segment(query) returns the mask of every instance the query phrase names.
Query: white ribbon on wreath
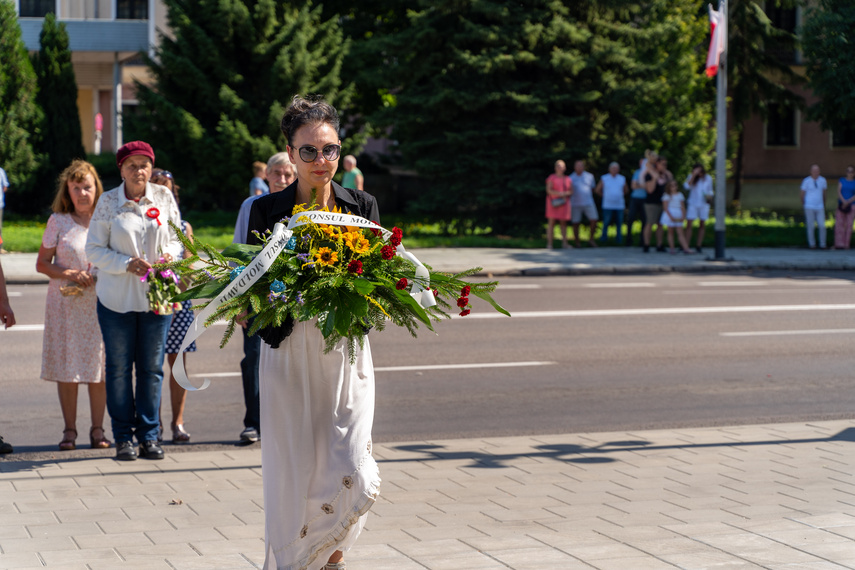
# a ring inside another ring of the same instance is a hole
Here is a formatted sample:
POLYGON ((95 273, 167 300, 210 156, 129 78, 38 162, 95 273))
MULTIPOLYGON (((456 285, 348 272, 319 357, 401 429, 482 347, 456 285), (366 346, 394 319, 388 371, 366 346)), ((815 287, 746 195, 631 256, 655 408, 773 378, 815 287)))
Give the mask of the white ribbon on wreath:
MULTIPOLYGON (((177 354, 183 354, 187 347, 204 333, 206 329, 204 323, 222 304, 244 293, 264 275, 283 250, 293 234, 293 229, 311 222, 330 225, 364 227, 379 230, 386 241, 392 232, 362 217, 349 214, 319 211, 309 211, 299 213, 291 218, 287 226, 281 223, 275 224, 272 233, 265 246, 259 253, 224 290, 203 309, 196 313, 177 354)), ((410 295, 425 309, 437 304, 429 285, 429 273, 426 267, 400 244, 396 247, 396 254, 412 262, 416 269, 410 295)), ((172 370, 174 377, 180 386, 189 391, 205 390, 210 384, 210 379, 206 377, 198 388, 192 385, 187 377, 182 358, 177 358, 172 370)))

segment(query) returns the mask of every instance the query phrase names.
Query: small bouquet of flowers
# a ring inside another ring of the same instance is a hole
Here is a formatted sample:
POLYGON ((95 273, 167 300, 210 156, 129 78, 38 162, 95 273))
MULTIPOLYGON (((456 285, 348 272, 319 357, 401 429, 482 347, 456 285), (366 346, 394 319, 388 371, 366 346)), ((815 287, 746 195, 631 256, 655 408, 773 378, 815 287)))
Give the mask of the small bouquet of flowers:
POLYGON ((139 279, 150 284, 147 293, 150 310, 159 315, 169 315, 181 308, 180 303, 172 301, 174 297, 181 293, 179 286, 179 278, 175 271, 163 256, 139 279))
POLYGON ((326 209, 309 211, 302 205, 295 207, 289 225, 294 230, 275 234, 257 235, 265 246, 233 244, 221 252, 197 240, 191 242, 180 232, 176 232, 192 256, 170 266, 197 284, 171 300, 212 299, 207 303, 195 305, 193 309, 204 309, 215 300, 220 304, 213 309, 205 310, 205 327, 221 320, 229 321, 220 346, 225 346, 235 329, 237 318, 252 317, 249 335, 267 327, 280 327, 290 319, 301 321, 316 319, 329 351, 342 339, 347 340, 350 357, 354 358, 356 345, 362 346, 364 337, 370 328, 384 329, 387 321, 405 328, 414 336, 420 323, 433 331, 433 322, 450 316, 445 310, 453 309, 463 316, 470 314, 470 294, 484 299, 498 311, 510 316, 490 295, 498 282, 476 283, 464 280, 481 269, 475 268, 456 274, 432 272, 402 247, 402 230, 395 228, 390 232, 366 220, 326 209), (236 280, 251 283, 241 294, 232 283, 236 280), (258 267, 257 256, 270 258, 266 270, 258 267), (338 220, 338 223, 322 223, 323 219, 338 220), (198 257, 200 249, 208 259, 198 257), (283 244, 273 243, 280 238, 283 244))

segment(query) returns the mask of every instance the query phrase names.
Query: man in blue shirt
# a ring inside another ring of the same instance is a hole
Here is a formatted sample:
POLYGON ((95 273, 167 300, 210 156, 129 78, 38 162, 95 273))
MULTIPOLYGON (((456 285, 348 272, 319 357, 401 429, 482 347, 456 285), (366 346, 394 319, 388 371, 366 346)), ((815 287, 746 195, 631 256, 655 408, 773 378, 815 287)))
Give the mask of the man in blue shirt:
POLYGON ((572 181, 571 210, 571 220, 576 247, 580 247, 580 226, 583 213, 588 220, 590 227, 589 243, 593 247, 597 247, 595 236, 598 220, 598 215, 593 196, 593 192, 596 182, 594 175, 585 170, 585 160, 577 160, 574 165, 574 172, 569 175, 572 181))
MULTIPOLYGON (((242 324, 244 359, 240 363, 246 410, 244 421, 245 428, 240 435, 241 442, 248 444, 259 441, 260 437, 259 369, 260 347, 261 338, 257 335, 247 336, 249 322, 242 324)), ((266 170, 270 194, 282 191, 296 179, 296 173, 287 153, 282 152, 271 156, 266 166, 266 170)), ((252 203, 264 194, 259 194, 247 198, 241 205, 236 223, 233 243, 247 244, 248 222, 252 203)))

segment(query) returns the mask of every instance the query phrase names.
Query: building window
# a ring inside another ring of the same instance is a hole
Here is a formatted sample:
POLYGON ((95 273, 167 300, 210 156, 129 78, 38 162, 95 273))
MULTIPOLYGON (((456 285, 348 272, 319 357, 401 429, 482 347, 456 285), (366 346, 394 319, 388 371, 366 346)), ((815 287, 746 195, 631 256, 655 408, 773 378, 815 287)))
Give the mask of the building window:
POLYGON ((132 19, 143 20, 148 19, 148 0, 116 0, 116 6, 117 10, 116 19, 132 19))
MULTIPOLYGON (((795 34, 797 30, 798 20, 797 8, 784 8, 778 7, 772 2, 766 2, 765 12, 774 27, 789 33, 795 34)), ((783 63, 792 64, 796 63, 797 53, 795 49, 790 45, 789 49, 781 45, 777 45, 773 40, 767 47, 767 51, 780 59, 783 63)))
POLYGON ((855 147, 855 128, 843 126, 841 126, 832 130, 832 145, 834 148, 841 147, 855 147))
POLYGON ((796 109, 792 108, 786 108, 779 105, 770 105, 768 109, 768 114, 766 122, 766 147, 796 147, 798 144, 798 114, 796 109))
POLYGON ((43 18, 49 13, 54 13, 56 8, 56 0, 20 0, 20 5, 19 13, 20 17, 30 17, 43 18))

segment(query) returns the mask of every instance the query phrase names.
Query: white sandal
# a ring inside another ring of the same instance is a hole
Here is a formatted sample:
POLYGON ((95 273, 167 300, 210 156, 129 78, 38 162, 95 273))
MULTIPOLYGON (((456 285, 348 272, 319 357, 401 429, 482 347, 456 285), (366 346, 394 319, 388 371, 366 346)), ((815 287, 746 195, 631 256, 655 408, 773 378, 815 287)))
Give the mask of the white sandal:
POLYGON ((322 568, 325 570, 346 570, 346 566, 344 561, 340 561, 342 562, 334 563, 328 563, 322 568))

